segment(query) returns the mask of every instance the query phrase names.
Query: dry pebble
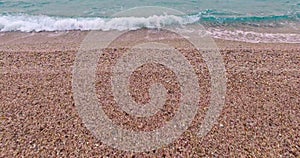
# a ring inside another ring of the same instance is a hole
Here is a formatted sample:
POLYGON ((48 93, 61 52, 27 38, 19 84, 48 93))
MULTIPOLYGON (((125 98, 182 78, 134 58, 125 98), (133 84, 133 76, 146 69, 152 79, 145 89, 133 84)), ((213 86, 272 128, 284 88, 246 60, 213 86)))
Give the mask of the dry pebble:
MULTIPOLYGON (((56 33, 36 33, 31 36, 26 36, 27 33, 7 33, 0 37, 0 87, 1 91, 0 100, 0 157, 300 157, 300 106, 300 46, 295 44, 255 44, 216 40, 225 63, 227 80, 227 91, 225 105, 217 123, 206 136, 200 138, 196 136, 198 126, 202 121, 209 102, 210 86, 208 69, 199 55, 193 50, 185 49, 181 51, 192 65, 202 65, 200 69, 195 69, 200 80, 201 98, 199 105, 199 111, 190 127, 180 138, 169 145, 157 150, 141 153, 121 151, 110 147, 97 140, 85 126, 77 112, 72 93, 72 70, 76 53, 87 32, 73 31, 52 36, 56 33)), ((130 89, 136 102, 145 103, 149 101, 148 86, 154 82, 162 82, 171 93, 167 96, 169 103, 162 112, 147 120, 128 116, 116 106, 109 90, 110 72, 104 67, 110 67, 114 62, 127 48, 116 48, 112 50, 107 50, 100 60, 97 73, 98 75, 96 88, 99 101, 105 103, 105 112, 116 123, 132 130, 151 130, 161 127, 165 121, 171 119, 176 111, 176 104, 180 95, 179 86, 173 72, 160 65, 150 64, 140 68, 134 72, 130 79, 130 89), (163 71, 163 75, 155 73, 163 71)), ((190 46, 186 43, 174 40, 172 44, 179 44, 178 49, 190 46)), ((123 45, 128 46, 125 41, 123 45)))

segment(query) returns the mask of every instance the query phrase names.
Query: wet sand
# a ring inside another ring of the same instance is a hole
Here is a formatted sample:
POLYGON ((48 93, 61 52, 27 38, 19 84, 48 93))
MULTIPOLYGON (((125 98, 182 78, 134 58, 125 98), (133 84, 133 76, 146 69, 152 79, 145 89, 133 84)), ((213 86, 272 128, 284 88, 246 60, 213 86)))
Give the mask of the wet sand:
MULTIPOLYGON (((216 40, 225 64, 227 81, 227 92, 225 104, 217 123, 205 137, 199 138, 195 134, 203 116, 203 112, 207 108, 209 100, 208 94, 202 92, 199 112, 191 126, 180 138, 170 145, 154 151, 142 153, 125 152, 107 146, 96 139, 83 123, 76 110, 72 90, 72 72, 76 53, 87 32, 74 31, 66 33, 0 33, 0 87, 1 91, 0 100, 1 127, 0 157, 87 157, 215 157, 219 156, 232 157, 300 157, 300 151, 300 105, 300 44, 258 44, 216 40)), ((131 128, 135 130, 149 130, 160 127, 163 123, 157 123, 172 118, 174 109, 170 108, 166 110, 166 115, 161 114, 149 121, 132 118, 125 119, 124 113, 116 108, 104 87, 108 81, 109 77, 105 76, 104 71, 98 71, 97 90, 99 101, 106 104, 106 111, 113 120, 126 128, 131 128)), ((131 87, 138 102, 145 103, 149 98, 146 92, 148 80, 139 80, 141 75, 151 74, 152 65, 148 65, 143 69, 138 70, 132 77, 132 82, 142 88, 131 87)), ((209 92, 208 70, 204 67, 198 74, 202 74, 203 90, 209 92)), ((167 87, 176 91, 178 84, 166 84, 167 87)), ((171 80, 174 76, 167 70, 162 70, 171 80)), ((115 57, 108 54, 103 59, 107 58, 111 61, 115 57)), ((175 99, 179 96, 175 92, 171 99, 175 99)), ((203 64, 200 60, 192 64, 203 64)), ((154 76, 154 80, 160 76, 154 76)), ((145 78, 152 78, 149 75, 145 78)))

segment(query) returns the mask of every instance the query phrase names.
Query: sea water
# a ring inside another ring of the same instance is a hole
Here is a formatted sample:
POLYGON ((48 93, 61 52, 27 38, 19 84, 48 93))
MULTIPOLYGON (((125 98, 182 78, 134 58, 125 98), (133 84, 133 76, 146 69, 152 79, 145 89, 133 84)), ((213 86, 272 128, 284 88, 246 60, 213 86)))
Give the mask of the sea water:
POLYGON ((114 30, 133 30, 141 28, 160 28, 166 25, 179 25, 201 24, 207 28, 207 32, 213 37, 218 38, 251 42, 269 42, 292 43, 300 43, 300 0, 250 0, 246 1, 240 0, 162 0, 120 0, 116 1, 100 0, 0 0, 0 32, 15 31, 29 32, 52 31, 85 30, 101 30, 105 31, 114 30), (112 17, 115 13, 135 7, 142 7, 144 6, 152 6, 172 8, 185 13, 185 16, 161 15, 155 15, 147 17, 112 17))

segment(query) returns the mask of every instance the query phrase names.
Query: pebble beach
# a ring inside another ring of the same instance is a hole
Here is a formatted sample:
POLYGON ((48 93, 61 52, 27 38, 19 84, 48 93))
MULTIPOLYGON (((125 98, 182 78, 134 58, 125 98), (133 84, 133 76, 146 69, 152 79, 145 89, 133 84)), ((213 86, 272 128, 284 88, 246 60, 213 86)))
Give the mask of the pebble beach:
MULTIPOLYGON (((209 101, 209 74, 206 68, 198 72, 201 83, 200 87, 202 91, 199 111, 191 125, 179 138, 169 145, 149 152, 137 153, 118 150, 103 143, 94 136, 85 126, 76 109, 72 89, 72 73, 77 52, 88 31, 68 31, 63 32, 47 32, 33 33, 11 32, 0 33, 0 87, 1 91, 0 100, 0 157, 220 157, 300 157, 300 45, 285 43, 251 43, 214 39, 223 59, 226 70, 227 86, 225 104, 217 122, 205 137, 196 137, 197 127, 201 122, 209 101)), ((162 126, 164 121, 171 119, 176 108, 180 94, 176 93, 178 86, 177 82, 167 83, 167 79, 175 81, 174 74, 168 70, 158 66, 159 70, 165 75, 160 75, 150 71, 158 65, 147 65, 134 73, 130 81, 136 86, 131 86, 133 96, 137 102, 146 103, 149 99, 147 92, 149 85, 153 81, 162 81, 167 88, 176 91, 169 95, 165 111, 161 112, 148 120, 139 119, 127 116, 115 105, 109 91, 109 74, 99 69, 96 88, 99 101, 105 105, 105 111, 113 121, 125 128, 146 131, 162 126), (141 76, 148 79, 142 81, 141 76)), ((115 57, 108 52, 101 61, 107 60, 112 63, 115 57)), ((191 50, 183 50, 192 60, 195 56, 191 50)), ((193 60, 193 65, 206 65, 202 60, 193 60)), ((122 48, 112 50, 118 52, 122 48)))

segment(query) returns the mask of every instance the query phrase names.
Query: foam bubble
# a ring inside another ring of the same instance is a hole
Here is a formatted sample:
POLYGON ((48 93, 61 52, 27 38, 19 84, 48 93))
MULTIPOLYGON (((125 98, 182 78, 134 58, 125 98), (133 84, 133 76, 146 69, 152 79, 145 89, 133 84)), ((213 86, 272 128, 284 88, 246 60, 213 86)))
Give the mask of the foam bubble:
POLYGON ((230 30, 222 29, 212 28, 207 31, 212 37, 222 39, 237 41, 240 41, 254 43, 300 43, 300 34, 284 33, 265 33, 249 31, 237 30, 230 30))
POLYGON ((79 30, 101 30, 105 31, 112 30, 133 30, 141 28, 161 28, 168 25, 183 25, 196 22, 199 19, 190 17, 182 17, 171 15, 162 15, 158 16, 156 15, 144 18, 145 17, 130 17, 110 18, 112 19, 104 18, 63 18, 59 17, 39 16, 29 16, 25 15, 13 16, 0 16, 0 32, 13 31, 31 32, 33 31, 37 32, 44 31, 56 31, 79 30))

